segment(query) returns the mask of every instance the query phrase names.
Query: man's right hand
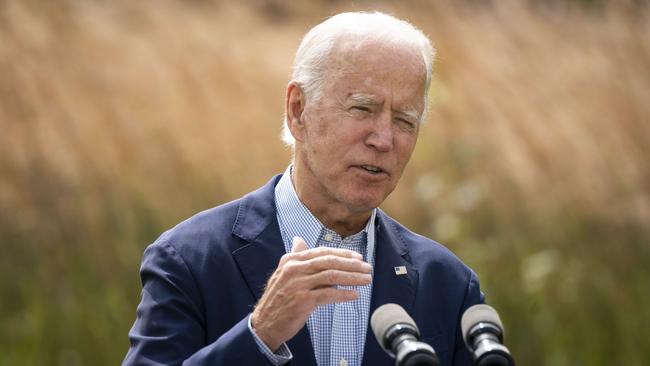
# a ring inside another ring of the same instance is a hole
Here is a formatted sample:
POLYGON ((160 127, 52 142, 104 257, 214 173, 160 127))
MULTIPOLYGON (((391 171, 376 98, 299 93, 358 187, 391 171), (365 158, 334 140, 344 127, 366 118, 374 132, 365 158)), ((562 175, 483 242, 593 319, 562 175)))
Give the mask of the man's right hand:
POLYGON ((371 266, 365 262, 360 254, 351 250, 322 247, 309 250, 303 238, 294 237, 292 251, 282 257, 277 268, 270 278, 266 288, 252 315, 251 324, 258 337, 274 352, 284 343, 296 335, 306 322, 308 317, 318 305, 355 300, 359 296, 356 291, 336 288, 338 286, 363 286, 371 283, 371 266))

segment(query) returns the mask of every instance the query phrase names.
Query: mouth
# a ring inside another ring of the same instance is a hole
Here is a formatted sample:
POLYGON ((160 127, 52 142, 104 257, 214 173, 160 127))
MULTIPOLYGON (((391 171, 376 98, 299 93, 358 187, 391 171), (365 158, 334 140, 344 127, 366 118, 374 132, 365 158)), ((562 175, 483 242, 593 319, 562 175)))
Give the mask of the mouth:
POLYGON ((358 167, 369 173, 374 175, 387 174, 382 168, 376 166, 370 165, 361 165, 358 167))

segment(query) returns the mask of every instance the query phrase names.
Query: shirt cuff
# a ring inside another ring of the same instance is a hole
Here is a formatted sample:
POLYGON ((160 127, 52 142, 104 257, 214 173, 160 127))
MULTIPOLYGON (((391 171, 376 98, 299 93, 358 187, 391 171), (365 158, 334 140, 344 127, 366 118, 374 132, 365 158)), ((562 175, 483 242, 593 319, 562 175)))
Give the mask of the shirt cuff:
POLYGON ((286 343, 283 343, 275 354, 269 348, 258 336, 254 330, 251 323, 252 313, 248 318, 248 328, 252 335, 261 353, 275 366, 279 366, 284 365, 290 361, 291 361, 293 357, 286 343))

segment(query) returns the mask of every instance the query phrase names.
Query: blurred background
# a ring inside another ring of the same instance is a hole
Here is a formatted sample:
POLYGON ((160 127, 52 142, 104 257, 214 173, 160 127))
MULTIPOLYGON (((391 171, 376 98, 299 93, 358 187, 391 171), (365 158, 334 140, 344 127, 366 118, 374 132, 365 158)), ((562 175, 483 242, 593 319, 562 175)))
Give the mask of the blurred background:
POLYGON ((650 28, 649 5, 642 1, 501 0, 497 1, 293 1, 252 0, 236 2, 209 0, 105 1, 93 0, 0 0, 0 365, 119 365, 128 347, 127 333, 134 320, 140 292, 138 270, 143 249, 163 231, 196 212, 239 197, 285 169, 291 153, 280 141, 284 94, 293 55, 303 33, 329 15, 341 11, 378 9, 412 21, 434 40, 438 51, 431 112, 401 184, 382 208, 414 230, 442 242, 478 272, 488 301, 499 310, 506 328, 506 342, 520 365, 650 365, 650 348, 650 28))

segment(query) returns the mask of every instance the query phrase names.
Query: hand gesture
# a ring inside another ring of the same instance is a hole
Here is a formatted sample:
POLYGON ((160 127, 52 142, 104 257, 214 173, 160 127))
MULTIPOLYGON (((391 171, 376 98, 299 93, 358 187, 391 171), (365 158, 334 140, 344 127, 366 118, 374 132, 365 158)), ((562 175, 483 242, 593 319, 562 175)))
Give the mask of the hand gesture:
POLYGON ((304 325, 310 315, 318 305, 355 300, 359 296, 356 291, 336 288, 339 286, 364 286, 371 282, 371 266, 365 262, 360 254, 351 250, 322 247, 309 250, 303 238, 294 237, 292 251, 282 257, 277 268, 270 278, 266 288, 252 315, 251 323, 258 337, 274 352, 285 342, 295 336, 304 325))

